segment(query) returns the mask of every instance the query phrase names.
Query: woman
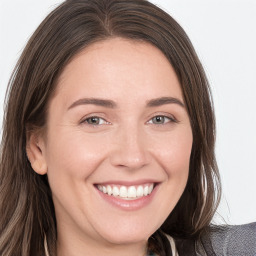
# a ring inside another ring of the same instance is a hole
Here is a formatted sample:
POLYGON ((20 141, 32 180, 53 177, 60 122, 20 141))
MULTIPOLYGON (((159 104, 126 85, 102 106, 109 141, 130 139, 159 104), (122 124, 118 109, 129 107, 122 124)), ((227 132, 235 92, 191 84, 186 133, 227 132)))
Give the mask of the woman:
MULTIPOLYGON (((1 167, 1 231, 0 249, 2 255, 175 255, 220 255, 219 239, 231 234, 240 234, 235 227, 210 229, 210 223, 220 199, 220 181, 214 154, 215 129, 214 116, 208 84, 202 66, 185 32, 170 16, 149 2, 140 0, 127 1, 101 0, 68 0, 53 11, 41 24, 29 41, 17 65, 10 83, 2 142, 1 167)), ((248 246, 248 255, 252 255, 252 246, 248 246)), ((250 227, 246 234, 253 234, 250 227)), ((245 252, 245 248, 239 247, 240 252, 245 252)))

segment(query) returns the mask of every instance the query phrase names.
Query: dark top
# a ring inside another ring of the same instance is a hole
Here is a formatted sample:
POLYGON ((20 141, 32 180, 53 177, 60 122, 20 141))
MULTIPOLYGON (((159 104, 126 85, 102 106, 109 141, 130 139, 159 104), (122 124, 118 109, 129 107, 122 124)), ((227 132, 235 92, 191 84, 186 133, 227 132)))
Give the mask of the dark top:
POLYGON ((256 222, 250 224, 234 226, 218 226, 209 228, 209 230, 204 232, 199 240, 200 241, 184 240, 177 240, 175 241, 177 249, 179 256, 256 256, 256 222))

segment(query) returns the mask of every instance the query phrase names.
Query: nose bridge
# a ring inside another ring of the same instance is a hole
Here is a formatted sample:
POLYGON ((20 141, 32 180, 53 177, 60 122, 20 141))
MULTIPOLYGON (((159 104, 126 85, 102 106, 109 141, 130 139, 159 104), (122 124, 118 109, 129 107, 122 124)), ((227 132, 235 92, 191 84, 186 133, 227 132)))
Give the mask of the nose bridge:
POLYGON ((140 168, 148 164, 149 158, 147 149, 146 144, 146 135, 142 127, 137 124, 128 123, 130 124, 119 128, 117 133, 115 137, 115 146, 111 156, 111 161, 113 165, 127 167, 133 169, 140 168))

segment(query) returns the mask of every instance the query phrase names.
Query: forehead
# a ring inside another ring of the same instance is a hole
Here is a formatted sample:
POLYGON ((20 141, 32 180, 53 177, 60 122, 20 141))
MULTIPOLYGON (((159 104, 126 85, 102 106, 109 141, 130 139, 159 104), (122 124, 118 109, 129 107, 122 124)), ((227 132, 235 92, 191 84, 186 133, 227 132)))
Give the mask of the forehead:
POLYGON ((86 94, 87 97, 94 96, 103 98, 105 97, 118 98, 121 94, 124 98, 128 96, 134 97, 143 95, 145 99, 155 93, 155 97, 161 97, 167 94, 173 94, 169 96, 182 97, 180 85, 176 75, 170 63, 161 51, 151 44, 144 42, 119 38, 114 38, 92 44, 84 49, 72 59, 68 65, 64 69, 58 80, 57 87, 57 94, 62 94, 69 98, 74 98, 78 96, 74 94, 86 94))

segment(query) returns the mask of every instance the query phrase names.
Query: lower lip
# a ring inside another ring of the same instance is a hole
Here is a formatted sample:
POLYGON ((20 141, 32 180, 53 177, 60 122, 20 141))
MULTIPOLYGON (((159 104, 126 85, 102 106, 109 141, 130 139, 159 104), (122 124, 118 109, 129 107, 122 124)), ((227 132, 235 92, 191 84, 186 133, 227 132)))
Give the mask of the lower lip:
POLYGON ((125 200, 119 197, 117 197, 111 196, 102 192, 95 187, 101 197, 106 201, 114 206, 119 208, 123 210, 128 210, 133 211, 138 210, 142 208, 147 206, 153 199, 157 191, 158 187, 158 185, 154 187, 153 191, 149 195, 141 197, 137 199, 131 200, 125 200))

